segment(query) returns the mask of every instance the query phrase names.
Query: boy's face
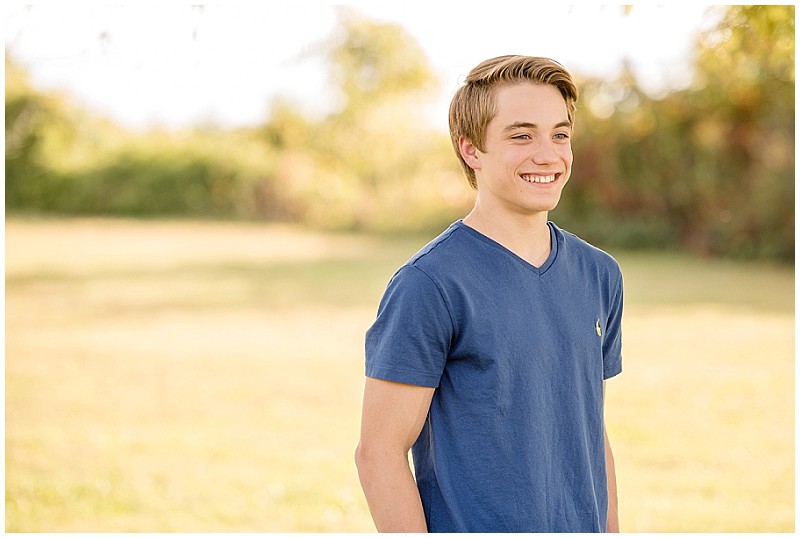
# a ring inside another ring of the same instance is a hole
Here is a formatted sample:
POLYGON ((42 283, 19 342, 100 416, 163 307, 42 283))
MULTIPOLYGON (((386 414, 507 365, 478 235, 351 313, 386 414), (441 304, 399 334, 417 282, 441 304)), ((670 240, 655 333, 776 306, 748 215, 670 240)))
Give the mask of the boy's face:
POLYGON ((491 201, 496 208, 519 214, 532 214, 550 211, 556 207, 563 188, 570 176, 573 157, 571 147, 571 128, 564 99, 554 86, 522 83, 502 86, 495 90, 496 115, 487 126, 483 153, 467 141, 462 146, 462 155, 466 151, 472 158, 464 158, 475 170, 479 196, 483 204, 491 201))

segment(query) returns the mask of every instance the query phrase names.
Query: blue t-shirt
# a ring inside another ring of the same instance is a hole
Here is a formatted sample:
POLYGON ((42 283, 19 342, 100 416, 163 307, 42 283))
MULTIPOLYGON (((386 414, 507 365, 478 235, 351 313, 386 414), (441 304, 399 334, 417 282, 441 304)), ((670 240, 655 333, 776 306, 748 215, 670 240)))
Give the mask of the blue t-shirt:
POLYGON ((458 221, 415 255, 393 276, 380 304, 377 319, 366 335, 366 376, 436 389, 426 421, 412 451, 415 475, 430 532, 605 532, 607 513, 607 489, 604 446, 602 381, 621 372, 622 275, 614 258, 551 223, 551 255, 541 267, 535 267, 496 242, 458 221))

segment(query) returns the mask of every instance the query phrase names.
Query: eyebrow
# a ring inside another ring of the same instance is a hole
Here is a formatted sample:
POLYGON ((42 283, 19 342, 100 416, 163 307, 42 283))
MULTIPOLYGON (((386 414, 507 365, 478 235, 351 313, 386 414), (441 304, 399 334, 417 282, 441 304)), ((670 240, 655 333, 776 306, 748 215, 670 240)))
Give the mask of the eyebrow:
MULTIPOLYGON (((536 124, 528 122, 516 122, 511 124, 504 127, 503 132, 511 131, 517 129, 523 128, 532 129, 537 129, 539 126, 536 124)), ((553 128, 568 127, 572 126, 570 120, 565 120, 560 122, 553 126, 553 128)))

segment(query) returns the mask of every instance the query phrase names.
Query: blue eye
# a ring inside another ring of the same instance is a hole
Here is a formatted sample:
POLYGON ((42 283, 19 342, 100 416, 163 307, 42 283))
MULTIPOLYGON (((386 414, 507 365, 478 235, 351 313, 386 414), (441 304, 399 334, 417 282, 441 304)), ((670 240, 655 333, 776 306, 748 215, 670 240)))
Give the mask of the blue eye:
POLYGON ((569 135, 565 133, 557 133, 555 136, 556 138, 561 140, 565 140, 569 138, 569 135))

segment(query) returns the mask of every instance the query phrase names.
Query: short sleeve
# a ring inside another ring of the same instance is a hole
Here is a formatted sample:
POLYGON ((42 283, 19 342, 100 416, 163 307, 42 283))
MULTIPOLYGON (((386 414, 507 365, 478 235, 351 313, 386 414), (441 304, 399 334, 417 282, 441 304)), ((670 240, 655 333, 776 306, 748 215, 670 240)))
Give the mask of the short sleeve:
POLYGON ((403 266, 393 277, 388 285, 380 304, 376 320, 366 333, 365 343, 366 365, 366 376, 374 378, 433 388, 437 387, 446 363, 453 332, 452 318, 440 290, 434 281, 423 271, 413 266, 403 266))
POLYGON ((616 376, 622 371, 622 328, 623 296, 623 285, 621 272, 617 268, 614 291, 611 296, 609 308, 609 315, 606 326, 606 334, 603 345, 603 378, 606 379, 616 376))

